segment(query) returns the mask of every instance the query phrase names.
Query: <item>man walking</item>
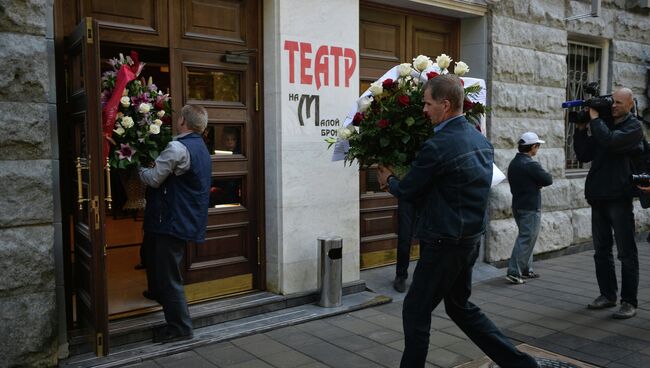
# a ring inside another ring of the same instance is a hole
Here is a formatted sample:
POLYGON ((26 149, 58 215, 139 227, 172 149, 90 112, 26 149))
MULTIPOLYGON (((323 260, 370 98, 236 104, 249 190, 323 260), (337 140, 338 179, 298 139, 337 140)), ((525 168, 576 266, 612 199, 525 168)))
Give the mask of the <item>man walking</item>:
POLYGON ((602 309, 616 306, 618 288, 612 251, 613 245, 612 228, 615 236, 618 258, 621 262, 621 308, 613 314, 613 318, 622 319, 630 318, 636 315, 639 274, 638 254, 635 239, 635 224, 633 210, 633 188, 630 178, 630 154, 637 152, 642 148, 643 131, 639 121, 630 113, 634 104, 631 89, 621 88, 612 95, 613 102, 611 109, 613 121, 603 121, 595 109, 589 107, 590 123, 577 124, 574 136, 574 150, 580 162, 592 162, 585 184, 585 196, 592 209, 592 234, 595 253, 594 258, 600 294, 593 302, 588 305, 588 309, 602 309))
POLYGON ((201 135, 207 126, 208 115, 206 110, 201 106, 185 105, 181 111, 181 115, 174 125, 176 135, 155 161, 154 168, 140 168, 140 178, 148 187, 147 203, 145 208, 144 229, 149 245, 145 248, 147 252, 146 265, 150 296, 162 305, 166 322, 166 326, 155 334, 154 342, 168 342, 192 338, 193 330, 183 286, 181 263, 184 256, 187 242, 201 243, 205 241, 211 173, 211 159, 201 135))
POLYGON ((493 163, 493 146, 463 117, 464 90, 458 77, 454 75, 441 75, 427 81, 424 87, 424 110, 434 126, 434 136, 426 141, 403 180, 397 179, 389 168, 379 166, 379 183, 399 199, 416 201, 422 205, 421 215, 417 225, 416 236, 420 241, 420 258, 416 267, 411 285, 403 304, 403 322, 405 338, 405 347, 401 362, 401 368, 413 368, 424 367, 429 346, 429 335, 432 311, 444 299, 446 313, 474 343, 502 368, 538 368, 534 358, 517 350, 512 344, 476 305, 468 301, 471 291, 472 268, 477 258, 479 241, 486 228, 488 196, 491 184, 493 163))
POLYGON ((524 279, 531 279, 539 276, 532 269, 533 257, 533 250, 539 233, 541 218, 541 188, 552 184, 552 176, 542 168, 540 164, 532 159, 538 152, 541 143, 545 143, 533 132, 525 132, 518 142, 518 152, 508 167, 508 180, 512 196, 512 213, 518 228, 518 235, 514 245, 508 267, 506 279, 513 284, 521 284, 525 283, 524 279))

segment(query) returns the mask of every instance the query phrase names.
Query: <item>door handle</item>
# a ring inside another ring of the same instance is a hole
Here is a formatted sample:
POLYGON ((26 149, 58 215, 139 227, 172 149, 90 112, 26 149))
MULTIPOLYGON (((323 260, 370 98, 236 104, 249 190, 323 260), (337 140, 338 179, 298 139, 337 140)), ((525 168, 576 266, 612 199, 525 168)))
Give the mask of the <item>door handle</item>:
POLYGON ((108 210, 112 210, 112 205, 111 184, 111 171, 109 162, 109 158, 107 158, 106 161, 105 169, 106 175, 106 181, 107 181, 105 202, 107 203, 108 210))
POLYGON ((79 210, 83 210, 83 203, 89 201, 89 198, 84 198, 83 191, 82 170, 88 170, 89 166, 88 159, 84 158, 77 157, 76 160, 77 180, 78 192, 78 196, 77 203, 78 201, 79 210))

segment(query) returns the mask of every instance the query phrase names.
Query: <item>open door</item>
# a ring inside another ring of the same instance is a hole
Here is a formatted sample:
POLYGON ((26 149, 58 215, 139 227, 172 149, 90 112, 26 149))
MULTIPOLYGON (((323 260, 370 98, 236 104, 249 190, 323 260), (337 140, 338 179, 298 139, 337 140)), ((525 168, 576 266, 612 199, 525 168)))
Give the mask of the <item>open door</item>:
POLYGON ((96 355, 103 356, 108 353, 108 329, 105 260, 104 211, 104 170, 106 165, 102 156, 101 109, 99 94, 100 67, 98 29, 97 23, 90 18, 84 18, 65 42, 66 88, 64 117, 65 133, 70 139, 61 144, 68 144, 65 165, 72 166, 65 172, 74 173, 70 182, 75 186, 69 190, 77 194, 69 197, 74 201, 70 226, 74 268, 74 293, 76 320, 78 326, 90 340, 96 355))

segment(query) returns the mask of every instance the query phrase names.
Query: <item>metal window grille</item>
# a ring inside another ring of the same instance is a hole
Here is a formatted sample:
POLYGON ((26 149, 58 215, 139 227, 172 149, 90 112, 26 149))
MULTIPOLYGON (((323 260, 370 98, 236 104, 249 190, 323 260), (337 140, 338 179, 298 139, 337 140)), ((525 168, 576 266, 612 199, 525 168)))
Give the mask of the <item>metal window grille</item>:
MULTIPOLYGON (((566 100, 574 100, 591 98, 591 96, 585 94, 584 89, 587 83, 593 82, 597 82, 601 83, 602 49, 596 46, 573 42, 568 42, 567 69, 568 74, 567 78, 566 100)), ((589 169, 589 163, 585 164, 578 161, 575 154, 573 145, 574 125, 568 123, 568 111, 575 111, 581 109, 576 107, 569 109, 565 112, 565 127, 566 137, 565 141, 566 169, 571 170, 589 169)))

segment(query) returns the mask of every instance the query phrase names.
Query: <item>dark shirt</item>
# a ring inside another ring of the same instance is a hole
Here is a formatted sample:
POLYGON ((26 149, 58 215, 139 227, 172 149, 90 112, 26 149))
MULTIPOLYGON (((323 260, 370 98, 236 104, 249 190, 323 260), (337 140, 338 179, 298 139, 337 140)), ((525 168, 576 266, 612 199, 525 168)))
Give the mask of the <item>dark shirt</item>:
POLYGON ((589 124, 592 136, 587 135, 587 129, 581 130, 576 129, 574 137, 574 149, 579 162, 591 162, 591 167, 587 176, 585 186, 585 197, 591 203, 598 200, 607 200, 631 198, 634 192, 630 177, 631 173, 630 160, 630 155, 637 153, 643 149, 643 132, 640 123, 631 113, 620 124, 607 123, 600 119, 594 119, 589 124))
POLYGON ((447 238, 459 240, 473 238, 484 233, 487 221, 487 206, 492 177, 493 163, 493 146, 462 115, 451 120, 424 143, 409 171, 402 180, 392 177, 389 181, 389 191, 397 198, 417 203, 421 213, 416 228, 416 237, 428 243, 441 238, 447 238))
POLYGON ((523 153, 518 153, 508 166, 508 181, 510 185, 510 190, 512 194, 512 209, 527 210, 533 211, 541 209, 541 187, 548 186, 553 183, 552 176, 542 168, 540 164, 527 154, 523 153))

